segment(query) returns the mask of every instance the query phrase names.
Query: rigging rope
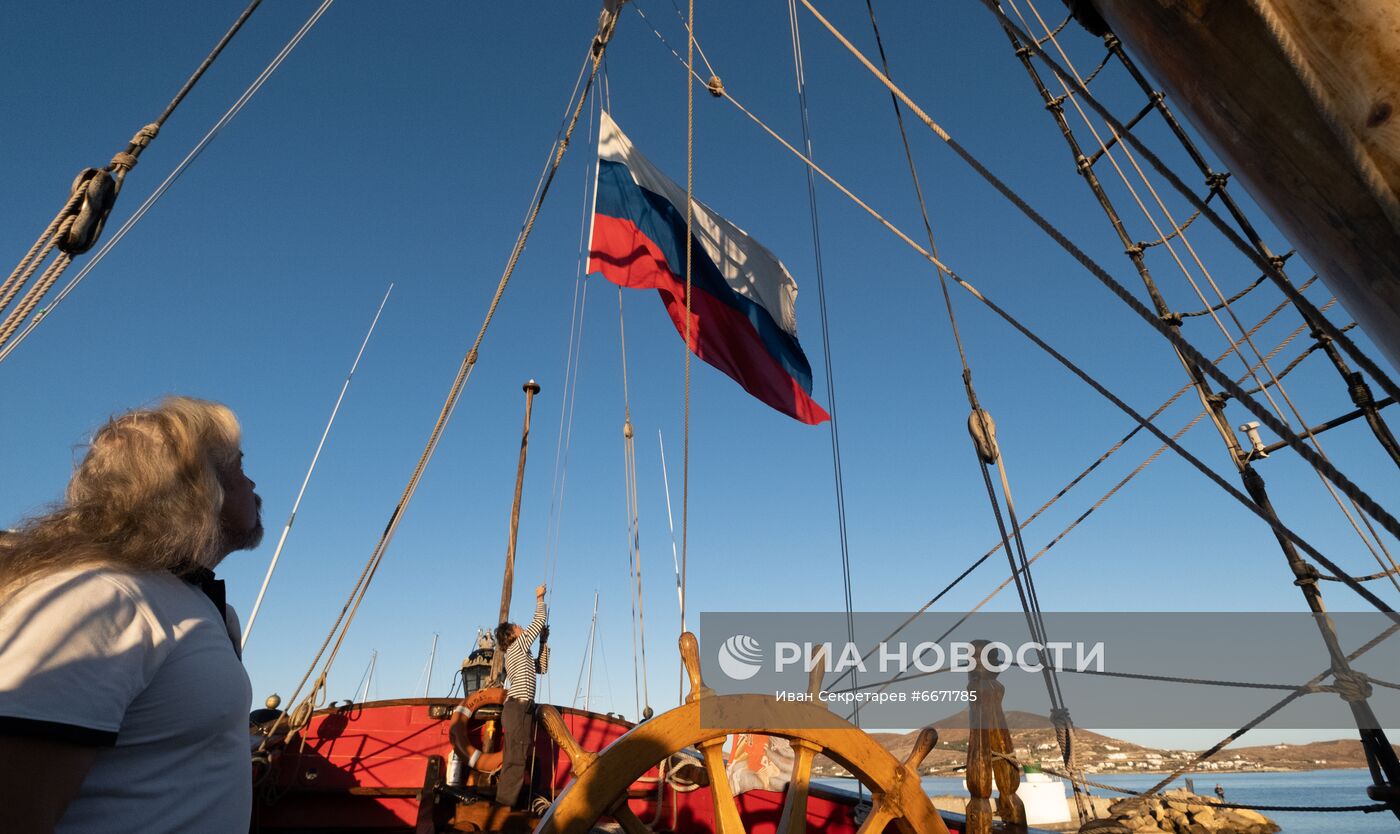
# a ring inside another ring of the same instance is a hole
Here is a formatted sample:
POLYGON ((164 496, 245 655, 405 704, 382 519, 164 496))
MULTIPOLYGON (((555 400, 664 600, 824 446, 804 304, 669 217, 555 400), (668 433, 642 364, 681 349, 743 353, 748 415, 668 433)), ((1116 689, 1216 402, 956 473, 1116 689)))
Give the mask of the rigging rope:
MULTIPOLYGON (((1110 53, 1115 56, 1142 90, 1151 94, 1156 107, 1168 127, 1201 173, 1211 192, 1207 200, 1217 195, 1242 233, 1246 234, 1258 255, 1272 263, 1278 268, 1278 279, 1287 282, 1284 265, 1291 252, 1275 256, 1228 191, 1229 174, 1215 172, 1175 117, 1163 96, 1155 95, 1146 79, 1122 47, 1121 42, 1110 33, 1103 39, 1110 53)), ((1375 437, 1396 464, 1400 467, 1400 444, 1379 414, 1374 397, 1362 374, 1352 371, 1344 356, 1334 345, 1324 328, 1328 322, 1317 322, 1315 312, 1299 308, 1304 319, 1317 328, 1313 338, 1322 346, 1347 387, 1354 404, 1362 410, 1375 437)))
MULTIPOLYGON (((1340 345, 1390 395, 1400 399, 1400 387, 1348 338, 1324 317, 1320 316, 1316 308, 1292 286, 1276 265, 1253 248, 1200 199, 1162 160, 1118 121, 1101 102, 1034 43, 1027 43, 1025 47, 1042 60, 1108 124, 1123 135, 1125 141, 1141 154, 1194 208, 1201 211, 1232 244, 1271 279, 1298 308, 1316 319, 1317 326, 1340 345)), ((997 5, 997 0, 979 1, 1024 42, 1033 40, 1011 21, 997 5)), ((991 175, 977 165, 978 173, 986 177, 991 175)), ((996 180, 992 184, 1000 190, 1005 187, 996 180)), ((1040 226, 1035 216, 1027 215, 1040 226)), ((1076 252, 1066 249, 1077 258, 1076 252)), ((812 9, 807 0, 802 1, 812 9)))
MULTIPOLYGON (((1052 496, 1021 524, 1022 531, 1070 492, 1090 474, 1126 445, 1143 427, 1139 424, 1131 429, 1052 496)), ((880 642, 887 643, 900 633, 1002 548, 1000 540, 907 618, 880 642)), ((1052 541, 1032 558, 1032 562, 1069 533, 1165 451, 1167 447, 1163 445, 1086 511, 1082 513, 1056 536, 1052 541)), ((1147 417, 1154 421, 1191 388, 1191 383, 1185 383, 1147 417)), ((1258 331, 1289 305, 1284 300, 1254 326, 1253 331, 1258 331)), ((1207 414, 1204 410, 1175 435, 1178 439, 1207 414)), ((1302 332, 1306 326, 1300 326, 1276 348, 1275 352, 1281 350, 1302 332)), ((978 609, 1011 583, 1009 577, 979 604, 978 609)), ((879 642, 862 656, 862 661, 869 659, 879 647, 879 642)), ((1228 355, 1228 351, 1220 355, 1222 359, 1228 355)), ((844 673, 837 678, 837 683, 844 677, 844 673)), ((1335 301, 1328 302, 1324 310, 1335 301)))
MULTIPOLYGON (((1313 344, 1306 348, 1287 365, 1277 376, 1281 379, 1286 376, 1299 366, 1303 360, 1322 347, 1321 343, 1315 341, 1313 344)), ((1351 322, 1341 328, 1343 333, 1356 327, 1356 322, 1351 322)), ((1249 393, 1254 393, 1252 389, 1249 393)))
MULTIPOLYGON (((0 329, 0 362, 4 361, 73 291, 91 271, 147 213, 226 125, 233 120, 315 25, 335 0, 324 0, 244 92, 142 204, 64 286, 47 306, 39 310, 17 334, 14 329, 35 307, 66 267, 72 256, 65 253, 58 258, 31 291, 33 302, 27 305, 22 314, 19 309, 13 310, 0 329), (60 267, 59 262, 63 257, 67 259, 60 267)), ((26 276, 39 264, 34 260, 29 266, 26 276)), ((56 244, 51 241, 44 249, 46 255, 56 244)))
MULTIPOLYGON (((17 291, 56 246, 67 258, 60 256, 57 263, 45 273, 46 282, 36 285, 32 301, 20 311, 20 319, 37 303, 75 255, 84 253, 95 243, 128 173, 137 163, 140 155, 158 133, 164 124, 260 4, 262 0, 253 0, 237 18, 176 94, 156 120, 141 128, 129 143, 125 151, 117 153, 104 169, 84 169, 74 182, 69 200, 0 288, 0 311, 4 310, 17 291)), ((1 345, 13 330, 7 321, 0 338, 1 345)))
POLYGON ((650 710, 645 644, 644 609, 637 488, 634 428, 630 418, 630 400, 628 388, 627 359, 623 302, 623 289, 617 287, 621 362, 624 406, 624 457, 625 495, 628 524, 629 580, 632 615, 634 683, 634 701, 639 694, 642 701, 635 706, 639 722, 644 717, 643 706, 650 710), (638 690, 638 637, 640 633, 641 686, 638 690))
MULTIPOLYGON (((287 702, 294 703, 324 655, 325 663, 305 701, 305 705, 313 705, 325 686, 327 676, 387 549, 433 455, 478 359, 479 350, 523 251, 573 134, 617 22, 617 0, 606 0, 599 22, 599 28, 589 48, 592 66, 562 137, 550 149, 551 163, 537 191, 526 222, 519 234, 494 292, 481 326, 470 348, 461 363, 431 432, 407 485, 352 591, 312 662, 287 702)), ((300 707, 296 710, 309 716, 311 710, 300 707)))
POLYGON ((694 86, 690 79, 695 76, 694 63, 696 38, 694 33, 695 19, 695 0, 688 0, 687 43, 687 74, 686 199, 685 308, 686 316, 684 354, 683 476, 682 483, 681 566, 681 629, 685 630, 685 590, 688 573, 688 505, 690 433, 692 325, 692 299, 694 168, 694 86))
MULTIPOLYGON (((1164 236, 1153 215, 1128 178, 1110 147, 1122 138, 1116 130, 1107 144, 1077 101, 1073 105, 1101 150, 1096 155, 1106 156, 1141 212, 1157 234, 1201 302, 1207 305, 1205 310, 1227 341, 1236 343, 1215 311, 1222 308, 1244 335, 1241 340, 1248 345, 1295 418, 1303 427, 1302 432, 1322 460, 1330 462, 1319 440, 1257 347, 1185 234, 1185 226, 1178 224, 1127 146, 1120 148, 1173 230, 1172 234, 1164 236), (1218 307, 1212 307, 1170 242, 1172 237, 1178 237, 1220 300, 1218 307)), ((1350 501, 1370 534, 1369 539, 1330 482, 1318 471, 1317 476, 1354 531, 1381 568, 1397 567, 1387 548, 1355 501, 1350 501)), ((1071 149, 1080 162, 1079 169, 1125 243, 1129 240, 1113 205, 1087 166, 1069 125, 1060 110, 1051 108, 1071 149)), ((1161 313, 1165 305, 1140 255, 1141 250, 1129 249, 1129 254, 1161 313)), ((1244 472, 1249 459, 1241 457, 1235 438, 1220 416, 1213 416, 1235 463, 1244 472)), ((1015 35, 1007 31, 1018 54, 1039 91, 1049 104, 1051 97, 1015 35)), ((1266 384, 1251 370, 1248 374, 1283 423, 1287 426, 1287 418, 1266 384)), ((1047 40, 1053 43, 1067 69, 1082 84, 1072 60, 1054 35, 1047 35, 1047 40)), ((1050 31, 1033 0, 1026 0, 1027 6, 1045 31, 1050 31)), ((1025 26, 1029 24, 1014 0, 1006 0, 1025 26)), ((1159 103, 1160 94, 1152 93, 1152 101, 1143 113, 1151 112, 1159 103)), ((1247 369, 1252 367, 1237 347, 1234 352, 1247 369)), ((1201 396, 1208 400, 1214 393, 1202 385, 1201 396)), ((1068 95, 1068 88, 1061 79, 1061 85, 1068 95)), ((1113 55, 1108 50, 1105 61, 1113 55)))
MULTIPOLYGON (((1391 533, 1400 538, 1400 522, 1345 475, 1311 449, 1288 427, 1251 397, 1237 384, 1150 310, 1090 256, 1077 246, 950 135, 877 68, 807 0, 800 1, 864 67, 892 92, 961 159, 1076 260, 1141 319, 1165 338, 1187 359, 1194 363, 1269 428, 1391 533)), ((1298 304, 1315 311, 1314 307, 1289 284, 1286 293, 1298 304)), ((1341 343, 1348 338, 1327 321, 1328 333, 1341 343)), ((1384 604, 1368 592, 1362 595, 1374 604, 1384 604)), ((1243 499, 1243 495, 1222 480, 1220 484, 1243 499)), ((1277 270, 1261 261, 1262 268, 1274 275, 1277 270)), ((1264 512, 1250 500, 1249 504, 1263 517, 1264 512)))
MULTIPOLYGON (((913 250, 945 271, 951 279, 1077 377, 1144 428, 1168 444, 1171 449, 1265 523, 1278 535, 1293 541, 1299 548, 1340 577, 1345 584, 1380 611, 1394 616, 1394 611, 1382 600, 1347 576, 1344 571, 1335 570, 1335 564, 1280 521, 1269 518, 1265 511, 1185 449, 1168 438, 1151 420, 1146 418, 1035 334, 924 248, 863 200, 857 196, 746 108, 725 90, 720 94, 784 147, 913 250)), ((1130 299, 1131 295, 1114 281, 1114 286, 1130 299)), ((1151 314, 1142 309, 1150 320, 1151 314)))
MULTIPOLYGON (((960 360, 965 393, 971 412, 969 427, 973 432, 973 443, 993 513, 1012 572, 1032 639, 1042 646, 1048 644, 1044 621, 1026 554, 1003 456, 999 451, 991 418, 979 404, 965 347, 961 338, 944 271, 940 266, 936 268, 947 316, 960 360), (990 479, 988 464, 996 465, 1015 547, 1014 554, 1008 535, 1008 527, 990 479)), ((1073 741, 1073 728, 1054 667, 1043 661, 1042 672, 1057 730, 1057 739, 1064 762, 1071 771, 1078 771, 1073 741)), ((937 255, 937 248, 904 123, 899 100, 892 94, 891 100, 929 245, 929 253, 937 255)), ((884 73, 891 75, 872 0, 867 0, 867 9, 884 73)), ((1074 797, 1079 819, 1086 820, 1091 815, 1077 783, 1074 788, 1074 797)), ((789 0, 794 33, 797 29, 796 0, 789 0)), ((807 172, 810 184, 814 174, 809 166, 807 172)), ((811 147, 808 141, 807 157, 812 158, 811 147)))
MULTIPOLYGON (((559 543, 567 484, 568 458, 571 448, 574 407, 577 385, 582 359, 582 345, 588 289, 585 272, 587 260, 586 237, 592 206, 592 188, 596 186, 596 163, 593 171, 584 166, 578 250, 574 291, 571 306, 570 326, 564 382, 552 475, 550 507, 547 517, 543 579, 548 588, 549 606, 551 610, 559 559, 559 543)), ((597 120, 594 113, 603 106, 594 96, 594 107, 589 108, 589 123, 586 133, 590 143, 596 143, 597 120)), ((582 72, 589 64, 586 57, 570 101, 583 77, 582 72)), ((547 694, 552 698, 552 676, 546 679, 547 694)), ((606 96, 606 62, 603 63, 604 87, 606 96)))
MULTIPOLYGON (((1140 428, 1146 428, 1201 472, 1267 523, 1277 534, 1288 538, 1309 554, 1330 568, 1332 563, 1296 534, 1276 520, 1269 518, 1260 508, 1189 453, 1171 438, 1166 437, 1150 418, 1145 418, 1030 331, 935 257, 926 251, 904 233, 785 140, 729 94, 722 90, 721 94, 777 141, 869 214, 909 246, 946 272, 949 276, 1024 335, 1125 413, 1134 418, 1140 428)), ((1339 580, 1346 583, 1379 609, 1397 619, 1386 604, 1364 589, 1352 578, 1337 570, 1339 580)), ((1281 304, 1249 332, 1254 333, 1285 306, 1281 304)), ((664 38, 653 27, 653 31, 664 44, 664 38)), ((1190 386, 1183 386, 1178 396, 1190 386)))
MULTIPOLYGON (((593 169, 585 165, 574 293, 571 305, 570 328, 563 390, 552 475, 551 496, 546 529, 546 549, 544 563, 544 576, 551 604, 556 583, 559 542, 567 483, 568 458, 571 447, 574 407, 581 361, 586 307, 589 285, 585 273, 588 256, 586 238, 592 203, 592 188, 596 187, 596 162, 593 169)), ((595 98, 595 107, 589 109, 589 123, 586 134, 590 142, 596 142, 597 123, 594 112, 602 106, 595 98)), ((583 78, 581 74, 574 91, 583 78)), ((584 69, 588 62, 585 58, 584 69)))
MULTIPOLYGON (((805 169, 816 280, 829 419, 829 434, 831 447, 839 547, 841 562, 844 606, 848 639, 852 645, 856 642, 854 616, 851 562, 845 504, 845 496, 833 362, 830 341, 830 323, 828 311, 815 176, 810 169, 805 169)), ((801 121, 804 146, 808 157, 814 157, 805 81, 805 72, 798 15, 795 0, 788 0, 789 19, 796 89, 801 121)), ((853 723, 860 728, 860 701, 853 700, 853 723)), ((857 679, 852 669, 853 688, 857 679)))

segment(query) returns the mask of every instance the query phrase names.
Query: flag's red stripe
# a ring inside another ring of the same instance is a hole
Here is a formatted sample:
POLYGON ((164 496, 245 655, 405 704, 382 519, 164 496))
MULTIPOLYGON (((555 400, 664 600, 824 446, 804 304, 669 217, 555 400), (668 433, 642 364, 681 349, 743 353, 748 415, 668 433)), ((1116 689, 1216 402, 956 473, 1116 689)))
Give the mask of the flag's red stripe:
MULTIPOLYGON (((724 372, 762 402, 804 423, 819 424, 830 417, 775 360, 744 315, 695 286, 691 304, 691 350, 704 361, 724 372)), ((686 329, 685 281, 671 269, 660 249, 629 220, 595 214, 588 272, 599 272, 611 282, 627 288, 657 288, 679 333, 684 337, 686 329)))

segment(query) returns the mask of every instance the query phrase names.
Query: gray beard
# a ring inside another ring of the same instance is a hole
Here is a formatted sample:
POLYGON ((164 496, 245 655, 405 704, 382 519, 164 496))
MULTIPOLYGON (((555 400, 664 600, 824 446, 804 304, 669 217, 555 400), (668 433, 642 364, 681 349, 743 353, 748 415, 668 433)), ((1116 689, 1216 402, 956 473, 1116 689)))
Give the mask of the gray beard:
POLYGON ((243 550, 249 550, 258 547, 264 537, 264 528, 260 519, 252 529, 235 533, 224 531, 225 545, 224 550, 228 553, 243 550))

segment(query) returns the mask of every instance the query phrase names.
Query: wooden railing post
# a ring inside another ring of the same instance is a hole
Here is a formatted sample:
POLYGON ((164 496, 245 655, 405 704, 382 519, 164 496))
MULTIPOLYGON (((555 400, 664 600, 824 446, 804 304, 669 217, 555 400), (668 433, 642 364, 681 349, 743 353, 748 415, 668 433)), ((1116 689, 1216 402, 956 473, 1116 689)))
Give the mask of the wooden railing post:
POLYGON ((1019 767, 1011 759, 1014 748, 1003 708, 1004 687, 997 679, 998 672, 984 666, 983 657, 987 641, 973 641, 975 650, 969 677, 968 692, 973 696, 969 703, 970 725, 968 747, 967 784, 971 796, 966 809, 968 834, 990 834, 992 822, 991 792, 994 784, 997 792, 996 812, 1003 822, 1003 830, 1015 834, 1026 831, 1026 815, 1023 801, 1017 795, 1020 779, 1019 767))
MULTIPOLYGON (((991 834, 993 813, 990 799, 993 787, 992 741, 985 715, 985 701, 982 694, 986 687, 987 672, 981 665, 979 657, 974 658, 968 681, 969 703, 969 731, 967 753, 966 782, 970 795, 966 808, 966 834, 991 834)), ((974 641, 979 656, 984 641, 974 641)))

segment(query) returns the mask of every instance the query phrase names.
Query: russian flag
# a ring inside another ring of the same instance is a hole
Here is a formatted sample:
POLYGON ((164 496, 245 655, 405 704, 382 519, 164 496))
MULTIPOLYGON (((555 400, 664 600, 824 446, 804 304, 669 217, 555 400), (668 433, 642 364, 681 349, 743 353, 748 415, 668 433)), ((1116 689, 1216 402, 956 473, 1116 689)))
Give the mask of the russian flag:
MULTIPOLYGON (((693 201, 691 337, 688 347, 698 357, 727 374, 752 395, 777 410, 810 425, 830 419, 828 413, 811 398, 812 371, 796 337, 796 282, 777 258, 757 241, 697 201, 693 201)), ((588 267, 621 287, 657 289, 682 339, 686 332, 685 240, 686 234, 685 192, 638 152, 606 113, 602 114, 599 142, 599 162, 588 267)))

